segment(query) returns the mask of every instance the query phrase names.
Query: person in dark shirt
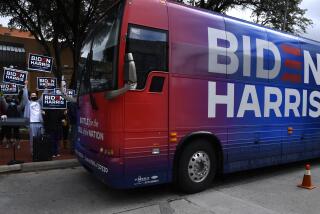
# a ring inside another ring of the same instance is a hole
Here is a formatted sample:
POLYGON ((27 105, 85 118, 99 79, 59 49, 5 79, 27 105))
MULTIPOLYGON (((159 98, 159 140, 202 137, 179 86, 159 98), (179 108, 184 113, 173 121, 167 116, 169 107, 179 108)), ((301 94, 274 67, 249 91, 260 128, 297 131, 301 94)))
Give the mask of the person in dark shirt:
MULTIPOLYGON (((8 117, 5 114, 5 109, 4 102, 0 102, 0 113, 1 121, 6 119, 8 117)), ((1 127, 0 138, 0 145, 3 145, 4 137, 4 131, 3 127, 1 127)), ((1 91, 0 93, 0 97, 3 97, 3 93, 1 91)))
POLYGON ((68 138, 70 126, 69 125, 68 115, 67 115, 68 113, 66 109, 64 112, 64 116, 62 122, 62 133, 63 133, 62 137, 63 141, 63 145, 64 149, 66 149, 68 144, 68 138))
POLYGON ((70 130, 68 138, 69 138, 71 154, 74 154, 75 144, 75 143, 77 136, 77 113, 78 107, 77 100, 76 96, 68 96, 65 92, 65 91, 62 86, 60 90, 61 90, 63 98, 67 100, 68 101, 67 106, 67 113, 70 130))
POLYGON ((68 111, 67 109, 68 115, 68 119, 70 127, 70 132, 68 138, 69 138, 71 154, 75 153, 74 152, 75 147, 75 143, 77 136, 77 112, 78 106, 77 108, 77 103, 73 102, 68 102, 68 107, 67 105, 68 111))
POLYGON ((59 109, 47 109, 46 111, 45 109, 44 120, 44 127, 46 134, 48 134, 50 141, 51 139, 52 147, 52 152, 53 158, 58 157, 60 156, 59 151, 59 145, 62 135, 62 121, 64 118, 64 111, 59 109))
MULTIPOLYGON (((21 117, 21 112, 23 108, 23 105, 19 103, 19 101, 16 96, 7 96, 5 99, 2 95, 0 98, 1 105, 3 106, 5 114, 6 114, 7 118, 17 118, 21 117)), ((15 144, 13 143, 17 143, 17 148, 20 149, 20 131, 18 126, 8 127, 10 126, 4 126, 2 129, 2 136, 5 137, 7 143, 6 148, 9 148, 9 146, 15 144)))

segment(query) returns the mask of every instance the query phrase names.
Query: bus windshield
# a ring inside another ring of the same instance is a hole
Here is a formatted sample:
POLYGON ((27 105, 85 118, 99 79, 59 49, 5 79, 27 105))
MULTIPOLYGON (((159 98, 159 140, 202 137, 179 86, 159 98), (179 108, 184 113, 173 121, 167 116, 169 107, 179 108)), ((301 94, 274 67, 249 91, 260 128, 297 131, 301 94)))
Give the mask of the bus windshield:
POLYGON ((122 13, 121 9, 122 7, 121 2, 113 7, 107 12, 106 16, 99 21, 93 29, 93 30, 89 32, 88 36, 81 51, 79 69, 80 67, 80 94, 109 90, 116 89, 117 73, 117 60, 120 28, 122 13))

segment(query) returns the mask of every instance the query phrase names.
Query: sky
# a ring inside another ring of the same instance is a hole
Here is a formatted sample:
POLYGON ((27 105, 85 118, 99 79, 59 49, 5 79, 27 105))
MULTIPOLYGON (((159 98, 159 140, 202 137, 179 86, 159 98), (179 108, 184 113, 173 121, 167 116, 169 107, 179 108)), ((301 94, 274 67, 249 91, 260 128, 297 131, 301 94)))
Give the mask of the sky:
POLYGON ((320 7, 319 0, 304 0, 301 5, 301 8, 305 9, 309 9, 308 10, 305 16, 311 19, 312 19, 313 23, 314 23, 312 27, 309 27, 306 34, 302 36, 309 38, 319 41, 320 41, 320 15, 319 10, 320 12, 320 7))
POLYGON ((7 17, 0 17, 0 24, 4 25, 2 26, 7 26, 9 21, 9 18, 7 17))
MULTIPOLYGON (((306 32, 305 34, 301 34, 301 36, 312 39, 318 41, 320 41, 320 15, 319 10, 320 12, 320 7, 319 0, 303 0, 300 6, 303 9, 307 9, 305 16, 313 21, 313 25, 308 27, 306 32)), ((251 21, 250 15, 251 15, 250 11, 248 10, 242 10, 238 8, 229 10, 227 14, 238 18, 248 20, 246 21, 251 21)))
MULTIPOLYGON (((320 12, 320 7, 319 0, 303 0, 301 4, 301 8, 309 10, 306 13, 306 17, 311 18, 314 24, 311 26, 307 28, 307 33, 306 33, 302 35, 301 36, 312 39, 318 41, 320 41, 320 15, 319 10, 320 12)), ((238 8, 239 9, 234 9, 228 12, 228 15, 243 19, 250 21, 250 11, 248 11, 242 10, 238 8)), ((0 22, 3 26, 7 26, 9 19, 10 18, 4 17, 0 17, 0 22)))

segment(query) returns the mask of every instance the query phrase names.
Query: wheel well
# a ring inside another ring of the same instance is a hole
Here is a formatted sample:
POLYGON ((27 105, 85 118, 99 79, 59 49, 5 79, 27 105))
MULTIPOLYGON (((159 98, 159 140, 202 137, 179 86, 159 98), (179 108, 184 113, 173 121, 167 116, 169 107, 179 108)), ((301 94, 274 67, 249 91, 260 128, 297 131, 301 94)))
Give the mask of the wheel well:
POLYGON ((217 155, 218 163, 218 167, 217 171, 218 175, 222 173, 223 165, 223 158, 222 147, 219 139, 213 134, 209 132, 201 132, 197 133, 193 133, 188 135, 181 139, 179 143, 175 152, 173 167, 173 181, 175 182, 177 178, 178 164, 182 152, 186 146, 187 145, 193 141, 197 139, 204 139, 211 143, 212 147, 216 153, 217 155))

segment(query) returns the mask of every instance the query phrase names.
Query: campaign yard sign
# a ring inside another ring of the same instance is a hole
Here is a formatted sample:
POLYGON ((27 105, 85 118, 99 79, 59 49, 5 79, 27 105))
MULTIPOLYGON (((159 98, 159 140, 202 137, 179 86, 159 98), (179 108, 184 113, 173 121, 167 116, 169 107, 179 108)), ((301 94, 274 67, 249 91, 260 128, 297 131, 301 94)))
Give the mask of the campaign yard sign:
POLYGON ((76 96, 76 91, 72 89, 67 89, 66 94, 66 95, 71 97, 76 96))
POLYGON ((27 75, 29 74, 25 71, 15 69, 11 68, 8 68, 4 67, 3 80, 4 83, 12 83, 18 85, 25 85, 25 81, 27 80, 27 75))
POLYGON ((43 109, 66 109, 67 107, 67 103, 65 99, 60 95, 56 94, 44 94, 43 93, 42 98, 43 109))
POLYGON ((72 89, 67 89, 66 91, 66 95, 67 97, 71 97, 72 98, 76 96, 76 91, 72 89))
POLYGON ((18 95, 19 91, 19 89, 17 85, 15 84, 6 84, 4 83, 0 85, 0 89, 4 96, 5 95, 18 95))
MULTIPOLYGON (((76 91, 72 89, 66 89, 66 91, 65 95, 69 97, 73 97, 76 96, 76 91)), ((59 95, 62 94, 61 89, 56 88, 54 91, 54 93, 59 95)))
POLYGON ((45 72, 51 72, 52 70, 53 63, 53 59, 54 58, 41 55, 35 54, 30 53, 29 55, 28 66, 28 70, 31 70, 45 72))
POLYGON ((55 90, 57 86, 57 80, 56 78, 48 77, 37 77, 37 89, 40 90, 55 90))
POLYGON ((62 91, 60 89, 56 88, 55 87, 54 92, 55 94, 60 95, 62 94, 62 91))

